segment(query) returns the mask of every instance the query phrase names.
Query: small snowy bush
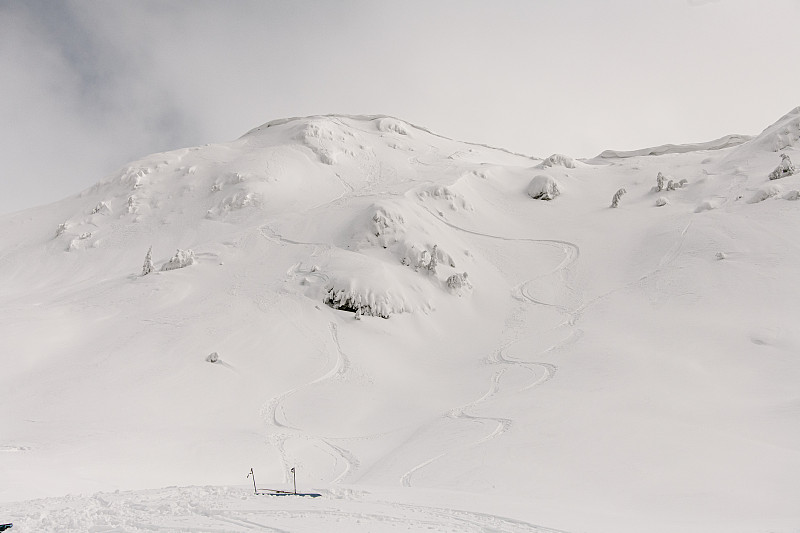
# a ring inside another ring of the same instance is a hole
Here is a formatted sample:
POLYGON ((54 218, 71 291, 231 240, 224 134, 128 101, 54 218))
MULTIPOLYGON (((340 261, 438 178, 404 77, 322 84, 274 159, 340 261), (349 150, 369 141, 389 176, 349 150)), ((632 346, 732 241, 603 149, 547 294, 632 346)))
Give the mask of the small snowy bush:
POLYGON ((110 207, 109 206, 106 202, 100 201, 94 208, 91 212, 91 214, 109 214, 112 212, 110 207))
POLYGON ((59 225, 56 232, 56 237, 61 236, 66 230, 68 226, 68 222, 66 222, 59 224, 59 225))
POLYGON ((446 284, 448 288, 451 292, 458 292, 462 289, 467 288, 471 288, 472 286, 468 279, 467 271, 463 273, 456 273, 448 277, 446 284))
POLYGON ((781 187, 775 184, 771 184, 762 188, 758 190, 748 202, 749 203, 758 203, 771 198, 778 196, 782 191, 781 187))
POLYGON ((549 176, 543 175, 537 175, 532 179, 527 188, 527 194, 534 199, 546 200, 548 201, 553 199, 561 194, 557 183, 555 179, 549 176))
POLYGON ((217 352, 212 352, 207 356, 206 361, 212 363, 217 363, 219 360, 219 356, 217 352))
POLYGON ((785 195, 782 197, 786 200, 793 201, 797 201, 800 197, 800 191, 796 190, 794 190, 789 192, 785 195))
POLYGON ((699 213, 704 211, 715 210, 718 206, 716 202, 712 200, 706 200, 701 202, 695 210, 695 213, 699 213))
POLYGON ((661 207, 666 205, 669 203, 666 197, 660 197, 656 200, 655 204, 657 207, 661 207))
POLYGON ((161 271, 168 271, 183 268, 195 264, 196 260, 194 252, 191 249, 185 250, 178 249, 173 257, 161 267, 161 271))

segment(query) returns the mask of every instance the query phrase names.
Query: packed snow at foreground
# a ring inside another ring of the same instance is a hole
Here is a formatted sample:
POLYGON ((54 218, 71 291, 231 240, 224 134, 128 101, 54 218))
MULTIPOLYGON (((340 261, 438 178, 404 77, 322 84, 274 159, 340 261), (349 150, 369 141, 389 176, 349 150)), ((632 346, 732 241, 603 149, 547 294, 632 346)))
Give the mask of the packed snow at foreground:
POLYGON ((242 532, 257 530, 268 532, 333 531, 388 533, 401 531, 462 532, 501 531, 511 533, 563 533, 558 530, 481 512, 398 501, 383 501, 371 494, 342 489, 327 491, 319 498, 259 496, 244 488, 210 487, 171 488, 131 492, 99 493, 89 497, 51 498, 10 506, 10 514, 15 521, 14 530, 49 532, 124 532, 128 533, 162 531, 242 532))
POLYGON ((714 142, 606 152, 590 160, 557 153, 543 159, 447 138, 387 116, 319 116, 271 121, 234 141, 155 154, 135 161, 85 191, 56 203, 0 217, 0 522, 19 532, 251 531, 684 532, 797 533, 800 529, 800 293, 798 229, 800 225, 800 107, 755 136, 731 135, 714 142), (295 490, 320 497, 255 494, 247 474, 257 472, 259 488, 295 490))

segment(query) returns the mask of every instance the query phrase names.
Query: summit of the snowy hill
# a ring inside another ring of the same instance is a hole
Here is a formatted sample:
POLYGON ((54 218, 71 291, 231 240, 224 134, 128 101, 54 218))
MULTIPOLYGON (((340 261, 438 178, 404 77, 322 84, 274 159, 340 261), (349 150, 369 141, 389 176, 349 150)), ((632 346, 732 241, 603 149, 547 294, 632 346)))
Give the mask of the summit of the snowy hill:
POLYGON ((0 522, 11 521, 22 531, 195 529, 248 530, 277 516, 290 529, 321 531, 353 524, 352 530, 394 531, 397 527, 520 531, 791 531, 800 521, 800 423, 798 411, 800 290, 792 282, 800 264, 795 228, 800 224, 800 107, 755 137, 729 136, 713 142, 605 154, 585 162, 557 153, 543 160, 448 138, 394 117, 333 115, 275 120, 229 142, 153 154, 131 163, 82 193, 47 206, 0 217, 0 333, 2 357, 0 419, 0 502, 62 496, 0 506, 0 522), (255 496, 251 468, 258 474, 258 487, 285 490, 292 486, 324 495, 319 499, 255 496))

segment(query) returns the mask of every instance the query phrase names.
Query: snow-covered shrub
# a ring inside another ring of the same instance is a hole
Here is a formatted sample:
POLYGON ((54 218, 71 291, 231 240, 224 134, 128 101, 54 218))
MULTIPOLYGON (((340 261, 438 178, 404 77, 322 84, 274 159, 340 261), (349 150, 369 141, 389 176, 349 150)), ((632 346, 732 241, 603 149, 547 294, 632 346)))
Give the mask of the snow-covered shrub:
POLYGON ((144 261, 141 275, 144 276, 154 271, 154 265, 152 261, 152 247, 151 245, 146 254, 144 261))
POLYGON ((100 201, 94 208, 91 212, 91 214, 109 214, 112 212, 111 209, 107 203, 103 201, 100 201))
POLYGON ((378 129, 383 132, 392 132, 400 135, 409 136, 409 128, 407 124, 403 122, 390 117, 381 118, 378 122, 378 129))
POLYGON ((527 188, 527 193, 532 199, 548 200, 548 201, 553 199, 561 194, 558 184, 554 178, 544 175, 537 175, 532 179, 527 188))
POLYGON ((574 159, 568 156, 560 154, 552 154, 535 167, 542 169, 556 166, 560 166, 572 169, 577 167, 576 163, 574 159))
POLYGON ((783 153, 785 154, 781 154, 781 161, 780 165, 773 170, 769 175, 769 180, 774 180, 789 176, 794 174, 796 170, 790 159, 788 154, 783 153))
POLYGON ((727 254, 723 252, 718 252, 716 255, 716 259, 719 260, 723 260, 727 258, 727 254))
POLYGON ((464 288, 471 288, 472 286, 468 279, 467 271, 463 273, 456 273, 448 277, 446 281, 447 288, 452 292, 456 292, 464 288))
POLYGON ((770 184, 758 190, 748 202, 749 203, 758 203, 771 198, 778 196, 782 191, 781 187, 776 184, 770 184))
POLYGON ((619 202, 621 198, 626 192, 625 188, 620 188, 614 195, 612 199, 611 208, 617 208, 619 204, 619 202))
POLYGON ((419 190, 417 193, 418 198, 422 200, 429 198, 436 200, 442 200, 448 202, 451 210, 457 211, 460 209, 467 211, 474 211, 473 206, 459 193, 446 186, 436 185, 419 190))
POLYGON ((800 197, 800 191, 796 190, 793 190, 784 195, 783 198, 786 200, 793 201, 797 201, 800 197))
POLYGON ((398 210, 392 209, 387 206, 375 206, 375 210, 371 216, 369 241, 373 242, 373 236, 379 245, 386 248, 398 242, 405 235, 405 220, 403 214, 398 210))
POLYGON ((212 352, 207 356, 206 361, 212 363, 216 363, 220 360, 217 352, 212 352))
POLYGON ((206 212, 206 218, 212 219, 222 217, 231 212, 249 207, 258 207, 262 205, 261 195, 258 192, 242 190, 221 200, 217 205, 206 212))
POLYGON ((713 200, 706 200, 701 202, 695 210, 695 213, 699 213, 705 211, 713 210, 718 207, 717 203, 713 200))
POLYGON ((87 246, 84 241, 86 241, 92 238, 93 234, 92 232, 84 232, 77 237, 72 239, 67 249, 69 251, 77 250, 83 248, 87 246))
POLYGON ((666 205, 669 203, 667 198, 663 197, 660 197, 656 200, 655 204, 657 207, 661 207, 666 205))
POLYGON ((56 237, 60 236, 65 232, 68 227, 68 224, 69 223, 65 222, 60 224, 59 225, 56 232, 56 237))
POLYGON ((173 257, 161 267, 161 271, 168 271, 183 268, 195 264, 196 260, 194 252, 190 249, 184 250, 178 249, 173 257))

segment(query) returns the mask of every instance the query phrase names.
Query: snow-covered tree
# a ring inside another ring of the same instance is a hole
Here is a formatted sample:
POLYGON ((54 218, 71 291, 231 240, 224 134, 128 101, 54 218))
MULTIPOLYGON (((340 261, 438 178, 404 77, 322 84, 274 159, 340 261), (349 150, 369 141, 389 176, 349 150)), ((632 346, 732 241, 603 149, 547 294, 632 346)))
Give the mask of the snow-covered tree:
POLYGON ((665 186, 664 181, 665 183, 665 178, 662 172, 658 172, 657 177, 657 184, 656 191, 659 192, 663 191, 665 186))
POLYGON ((420 255, 418 259, 417 265, 415 267, 415 271, 417 271, 421 268, 428 268, 431 260, 430 258, 430 254, 427 250, 423 250, 420 255))
POLYGON ((56 237, 57 237, 63 234, 66 230, 68 226, 67 222, 66 222, 59 224, 59 225, 56 232, 56 237))
POLYGON ((437 273, 436 269, 438 265, 438 257, 437 259, 438 251, 438 245, 434 245, 429 263, 428 262, 427 268, 430 273, 435 275, 437 273))
POLYGON ((615 208, 617 208, 620 200, 621 198, 626 192, 625 188, 620 188, 614 195, 612 199, 612 202, 610 207, 615 208))
POLYGON ((142 276, 148 275, 150 273, 154 271, 154 266, 152 260, 152 245, 148 250, 145 258, 142 270, 142 276))

